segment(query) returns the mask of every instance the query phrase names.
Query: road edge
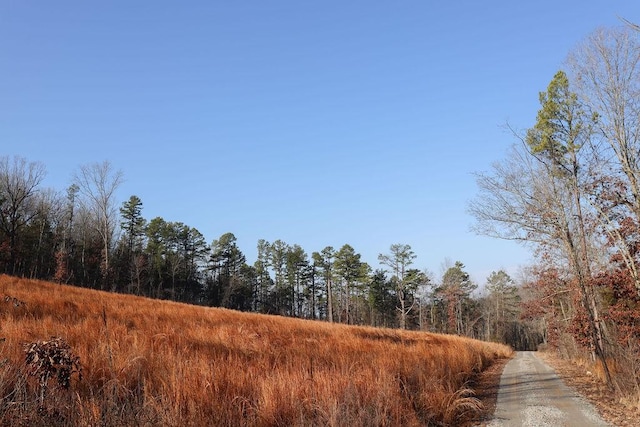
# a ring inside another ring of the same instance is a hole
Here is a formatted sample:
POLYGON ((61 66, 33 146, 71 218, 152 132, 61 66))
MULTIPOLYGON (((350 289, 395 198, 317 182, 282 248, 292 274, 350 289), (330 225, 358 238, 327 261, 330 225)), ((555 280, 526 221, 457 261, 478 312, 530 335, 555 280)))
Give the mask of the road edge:
POLYGON ((469 387, 474 390, 475 396, 482 404, 482 409, 460 425, 460 427, 467 427, 476 426, 480 427, 485 426, 493 419, 497 404, 497 399, 500 386, 500 382, 502 374, 507 363, 515 357, 515 352, 512 357, 504 358, 496 360, 492 365, 479 374, 470 382, 469 387))
POLYGON ((605 383, 592 374, 581 364, 574 361, 563 359, 549 351, 539 351, 537 355, 555 370, 557 375, 564 381, 566 385, 572 389, 595 407, 599 415, 609 424, 616 427, 632 427, 636 426, 640 417, 640 410, 638 407, 634 412, 633 408, 623 406, 618 398, 607 387, 605 383))

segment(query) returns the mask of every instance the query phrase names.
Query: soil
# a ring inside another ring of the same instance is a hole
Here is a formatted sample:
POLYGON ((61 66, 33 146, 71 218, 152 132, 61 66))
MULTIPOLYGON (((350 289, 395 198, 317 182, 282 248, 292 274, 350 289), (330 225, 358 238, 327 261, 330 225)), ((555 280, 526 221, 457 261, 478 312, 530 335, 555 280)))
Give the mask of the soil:
MULTIPOLYGON (((640 418, 640 407, 631 407, 623 404, 605 384, 583 367, 570 361, 562 359, 549 352, 541 352, 537 354, 547 363, 554 368, 557 374, 562 378, 566 385, 572 388, 597 408, 602 418, 615 427, 636 427, 640 418)), ((499 360, 478 376, 471 386, 476 391, 476 397, 483 403, 483 409, 463 424, 464 427, 477 426, 482 427, 487 425, 492 418, 495 411, 501 375, 505 366, 510 359, 499 360)))

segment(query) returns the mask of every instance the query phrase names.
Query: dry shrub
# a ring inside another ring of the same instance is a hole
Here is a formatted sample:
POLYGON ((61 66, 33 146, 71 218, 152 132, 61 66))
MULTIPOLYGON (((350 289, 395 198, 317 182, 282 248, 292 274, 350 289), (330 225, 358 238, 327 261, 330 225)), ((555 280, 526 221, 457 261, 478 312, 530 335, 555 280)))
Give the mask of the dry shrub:
POLYGON ((64 389, 69 389, 71 381, 72 374, 76 373, 80 379, 81 371, 80 359, 72 351, 68 343, 59 337, 53 337, 49 340, 36 342, 24 345, 26 370, 29 375, 38 379, 39 385, 43 392, 48 388, 51 379, 55 378, 55 384, 64 389))
MULTIPOLYGON (((21 307, 3 306, 0 336, 8 337, 3 349, 8 365, 18 366, 21 352, 14 349, 20 342, 40 340, 44 337, 62 336, 83 363, 83 380, 74 385, 75 399, 59 403, 69 408, 63 420, 83 425, 227 425, 272 426, 276 425, 383 426, 455 425, 477 409, 479 404, 468 387, 469 381, 494 361, 512 355, 508 347, 448 335, 349 326, 208 308, 108 293, 36 281, 0 276, 0 289, 27 304, 21 307)), ((19 420, 19 412, 13 411, 2 419, 19 420)), ((32 423, 46 424, 44 416, 32 423)))

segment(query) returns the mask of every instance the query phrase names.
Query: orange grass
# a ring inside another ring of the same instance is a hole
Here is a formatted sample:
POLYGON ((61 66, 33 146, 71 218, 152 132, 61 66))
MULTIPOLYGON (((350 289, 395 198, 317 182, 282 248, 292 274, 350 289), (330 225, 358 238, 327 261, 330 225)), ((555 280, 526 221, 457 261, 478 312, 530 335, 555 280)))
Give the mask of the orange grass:
POLYGON ((466 386, 470 379, 497 359, 511 356, 512 350, 506 346, 447 335, 340 325, 202 307, 103 292, 0 275, 0 338, 6 338, 0 345, 0 425, 115 425, 302 426, 317 425, 340 426, 406 426, 455 424, 478 408, 478 401, 473 398, 466 386), (83 370, 81 380, 74 376, 70 390, 50 390, 43 407, 37 405, 38 384, 25 376, 23 344, 52 337, 62 337, 80 358, 83 370))

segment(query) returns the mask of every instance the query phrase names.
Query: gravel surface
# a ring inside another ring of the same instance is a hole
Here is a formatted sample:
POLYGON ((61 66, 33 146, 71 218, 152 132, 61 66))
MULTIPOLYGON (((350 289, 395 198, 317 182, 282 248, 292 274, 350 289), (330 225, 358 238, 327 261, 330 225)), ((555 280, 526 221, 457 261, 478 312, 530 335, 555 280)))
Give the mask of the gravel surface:
POLYGON ((487 425, 493 427, 532 426, 540 427, 555 426, 609 426, 600 417, 592 406, 564 384, 552 368, 543 361, 533 352, 517 352, 516 357, 507 364, 501 377, 496 409, 493 420, 487 425))

